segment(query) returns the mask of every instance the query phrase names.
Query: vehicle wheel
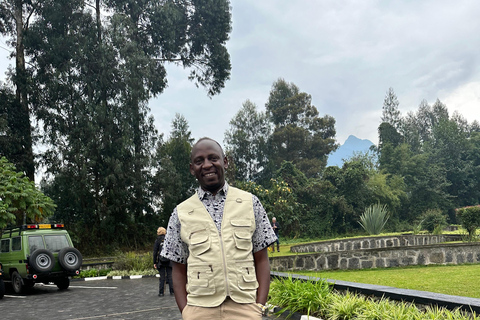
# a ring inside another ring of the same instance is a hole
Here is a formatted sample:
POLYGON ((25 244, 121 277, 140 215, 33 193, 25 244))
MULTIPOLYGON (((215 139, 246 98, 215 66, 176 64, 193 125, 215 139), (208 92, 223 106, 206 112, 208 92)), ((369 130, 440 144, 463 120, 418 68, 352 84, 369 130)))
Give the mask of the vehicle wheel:
POLYGON ((0 279, 0 299, 2 299, 4 295, 5 291, 5 287, 3 279, 0 279))
POLYGON ((46 272, 48 272, 52 270, 54 266, 54 258, 53 254, 49 251, 45 249, 36 249, 31 255, 29 259, 30 266, 37 272, 41 273, 46 272))
POLYGON ((22 279, 18 272, 16 271, 12 273, 12 279, 11 277, 12 285, 13 289, 15 293, 20 294, 24 292, 25 291, 25 287, 23 284, 22 279))
POLYGON ((56 280, 55 283, 60 290, 65 290, 69 287, 70 281, 70 279, 68 278, 61 278, 63 279, 56 280))
POLYGON ((82 256, 80 252, 76 248, 70 247, 66 247, 62 249, 61 249, 58 255, 58 259, 59 263, 63 269, 71 271, 77 270, 81 267, 82 263, 82 256))

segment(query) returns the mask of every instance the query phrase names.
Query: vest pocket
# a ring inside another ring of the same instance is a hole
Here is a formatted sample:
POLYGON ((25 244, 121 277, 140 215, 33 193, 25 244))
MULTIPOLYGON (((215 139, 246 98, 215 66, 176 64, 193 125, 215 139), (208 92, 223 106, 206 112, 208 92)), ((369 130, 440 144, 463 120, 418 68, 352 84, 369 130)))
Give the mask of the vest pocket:
POLYGON ((237 277, 238 287, 242 290, 256 290, 258 287, 258 283, 256 277, 255 269, 253 261, 242 261, 237 263, 237 277))
POLYGON ((213 270, 211 265, 188 265, 188 278, 187 289, 189 294, 196 295, 211 295, 215 293, 215 288, 213 276, 213 270))
POLYGON ((250 231, 252 224, 251 220, 244 219, 240 220, 231 220, 231 224, 234 228, 233 234, 236 248, 240 250, 252 250, 253 247, 252 242, 252 235, 250 231))
POLYGON ((235 245, 237 249, 242 250, 251 250, 253 245, 252 244, 252 239, 251 234, 247 231, 242 231, 236 230, 235 232, 234 230, 234 235, 235 245))
POLYGON ((210 249, 211 244, 211 240, 208 233, 207 229, 203 229, 201 230, 192 232, 190 235, 190 243, 189 250, 193 256, 198 256, 204 253, 210 249))

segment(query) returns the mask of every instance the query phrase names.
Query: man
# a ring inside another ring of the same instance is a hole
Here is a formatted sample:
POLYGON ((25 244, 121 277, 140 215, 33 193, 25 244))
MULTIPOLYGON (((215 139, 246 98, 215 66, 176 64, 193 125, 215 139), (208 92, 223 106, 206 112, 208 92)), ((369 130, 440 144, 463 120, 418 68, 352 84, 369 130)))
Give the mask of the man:
POLYGON ((197 319, 261 319, 268 295, 270 280, 270 269, 267 248, 276 238, 264 209, 256 196, 228 185, 225 181, 225 170, 228 166, 228 162, 219 143, 209 138, 202 138, 193 146, 191 154, 190 173, 196 177, 200 186, 192 197, 178 205, 171 215, 162 255, 171 260, 173 264, 173 275, 174 291, 177 304, 184 320, 197 319))
MULTIPOLYGON (((277 238, 276 242, 277 246, 277 252, 280 252, 279 247, 279 232, 280 226, 275 217, 273 217, 272 220, 272 227, 277 238)), ((275 243, 272 243, 272 252, 276 251, 275 250, 275 243)))

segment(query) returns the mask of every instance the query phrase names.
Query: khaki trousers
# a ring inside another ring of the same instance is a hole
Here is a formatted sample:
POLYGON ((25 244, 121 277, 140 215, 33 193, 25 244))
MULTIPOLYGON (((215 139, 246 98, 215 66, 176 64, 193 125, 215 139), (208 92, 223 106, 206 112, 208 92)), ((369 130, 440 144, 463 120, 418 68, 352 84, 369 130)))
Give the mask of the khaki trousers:
POLYGON ((239 304, 228 298, 218 307, 202 307, 186 305, 182 312, 182 319, 185 320, 223 320, 262 320, 262 312, 259 306, 254 303, 246 304, 239 304))

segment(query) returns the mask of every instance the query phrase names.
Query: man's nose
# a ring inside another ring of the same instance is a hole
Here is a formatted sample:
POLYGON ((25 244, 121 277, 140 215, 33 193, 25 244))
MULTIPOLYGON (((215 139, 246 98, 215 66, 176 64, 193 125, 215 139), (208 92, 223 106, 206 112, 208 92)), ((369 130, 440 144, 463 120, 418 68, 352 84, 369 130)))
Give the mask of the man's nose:
POLYGON ((208 168, 212 166, 212 162, 210 160, 206 159, 205 159, 203 164, 203 168, 208 168))

